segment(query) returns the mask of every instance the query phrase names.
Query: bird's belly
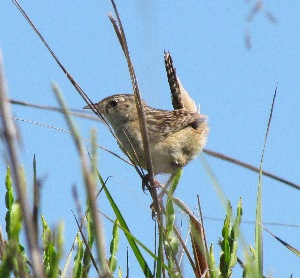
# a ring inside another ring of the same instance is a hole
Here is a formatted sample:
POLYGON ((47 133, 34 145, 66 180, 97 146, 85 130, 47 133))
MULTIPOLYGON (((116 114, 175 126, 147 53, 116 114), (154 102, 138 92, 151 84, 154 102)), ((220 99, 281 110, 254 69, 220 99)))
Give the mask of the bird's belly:
POLYGON ((190 162, 192 160, 201 152, 206 142, 206 136, 208 131, 206 125, 202 125, 199 129, 196 130, 191 127, 188 127, 184 129, 179 131, 152 145, 152 159, 155 173, 173 173, 190 162))
MULTIPOLYGON (((153 169, 155 174, 166 173, 173 173, 188 163, 200 153, 206 142, 206 136, 208 132, 208 128, 205 122, 196 129, 191 127, 187 127, 177 132, 172 134, 161 140, 154 141, 150 141, 150 145, 153 169)), ((126 137, 123 131, 116 134, 121 141, 123 146, 123 147, 120 146, 125 155, 127 151, 134 163, 142 168, 147 169, 147 165, 146 161, 140 132, 133 133, 127 131, 127 136, 126 137)))

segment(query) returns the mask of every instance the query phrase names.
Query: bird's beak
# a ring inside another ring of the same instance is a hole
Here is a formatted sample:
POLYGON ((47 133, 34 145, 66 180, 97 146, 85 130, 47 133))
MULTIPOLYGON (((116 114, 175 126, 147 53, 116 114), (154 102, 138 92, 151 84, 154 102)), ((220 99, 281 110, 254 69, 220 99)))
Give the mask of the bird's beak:
POLYGON ((87 106, 83 107, 83 109, 91 109, 90 105, 85 105, 87 106))
POLYGON ((92 105, 87 105, 82 108, 85 109, 89 109, 95 112, 95 110, 100 113, 103 113, 101 112, 105 110, 102 110, 102 107, 93 103, 90 104, 92 105))

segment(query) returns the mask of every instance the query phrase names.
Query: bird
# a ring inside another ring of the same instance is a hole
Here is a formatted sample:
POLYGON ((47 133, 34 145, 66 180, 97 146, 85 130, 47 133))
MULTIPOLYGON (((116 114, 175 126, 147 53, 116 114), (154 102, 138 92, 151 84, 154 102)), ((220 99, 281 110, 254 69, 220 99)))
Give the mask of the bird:
MULTIPOLYGON (((153 168, 154 175, 161 174, 173 174, 186 165, 198 155, 202 150, 206 143, 209 129, 207 119, 208 117, 185 107, 173 110, 167 110, 157 109, 149 106, 142 100, 147 125, 153 168)), ((146 169, 147 167, 139 121, 134 94, 116 94, 107 97, 94 104, 94 106, 108 122, 114 131, 117 138, 120 149, 129 156, 130 160, 136 165, 146 169)), ((83 109, 90 109, 89 104, 83 109)))

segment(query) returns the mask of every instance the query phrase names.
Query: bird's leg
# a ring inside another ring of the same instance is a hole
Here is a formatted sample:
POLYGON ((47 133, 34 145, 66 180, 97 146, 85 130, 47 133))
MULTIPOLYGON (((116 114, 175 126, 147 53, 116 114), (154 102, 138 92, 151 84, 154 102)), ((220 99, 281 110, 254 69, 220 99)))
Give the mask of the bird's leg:
MULTIPOLYGON (((150 189, 149 179, 148 174, 147 174, 143 176, 142 181, 142 188, 145 193, 146 189, 151 193, 151 190, 152 186, 150 189)), ((160 188, 164 186, 159 182, 159 181, 155 179, 154 181, 155 183, 155 187, 153 188, 160 188)))
MULTIPOLYGON (((154 182, 155 182, 155 186, 153 187, 150 186, 149 181, 148 174, 147 174, 142 177, 142 188, 144 192, 145 192, 147 189, 150 193, 153 200, 154 193, 153 195, 153 190, 157 190, 157 188, 162 188, 163 186, 159 181, 155 179, 154 182)), ((154 202, 151 203, 150 207, 152 211, 152 218, 154 219, 156 216, 156 212, 154 208, 154 202)), ((160 209, 163 209, 163 205, 161 199, 157 197, 158 199, 160 209)))

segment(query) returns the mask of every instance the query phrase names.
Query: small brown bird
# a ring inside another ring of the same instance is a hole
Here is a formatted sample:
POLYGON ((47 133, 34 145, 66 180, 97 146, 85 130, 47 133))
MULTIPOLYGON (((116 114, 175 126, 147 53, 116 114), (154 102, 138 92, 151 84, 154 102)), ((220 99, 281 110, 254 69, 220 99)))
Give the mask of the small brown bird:
MULTIPOLYGON (((171 111, 157 109, 150 107, 143 102, 149 137, 154 174, 167 173, 174 173, 195 158, 202 150, 206 142, 208 132, 207 117, 198 113, 185 108, 178 109, 171 111)), ((98 110, 106 119, 113 129, 117 137, 120 141, 119 146, 126 155, 125 148, 128 153, 135 164, 140 166, 145 169, 147 168, 144 152, 139 122, 134 95, 126 94, 120 94, 107 97, 94 105, 98 110)), ((84 106, 85 110, 91 107, 84 106)))

